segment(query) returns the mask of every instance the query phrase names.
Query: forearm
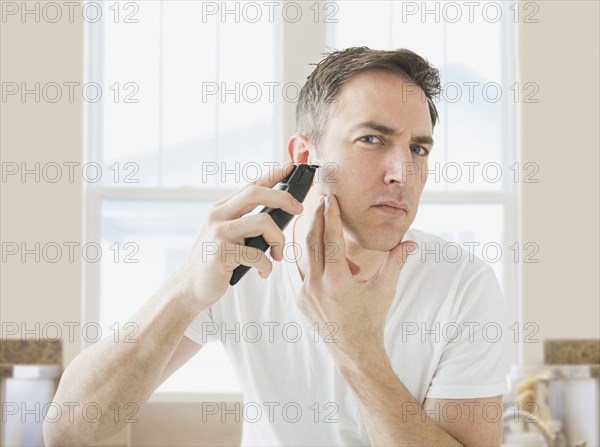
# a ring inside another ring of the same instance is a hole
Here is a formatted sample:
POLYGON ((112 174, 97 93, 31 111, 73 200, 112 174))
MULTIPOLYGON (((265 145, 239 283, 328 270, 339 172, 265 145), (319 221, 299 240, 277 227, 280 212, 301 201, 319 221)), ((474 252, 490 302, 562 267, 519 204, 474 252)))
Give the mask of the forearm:
POLYGON ((117 342, 113 337, 108 337, 84 351, 71 362, 62 376, 54 401, 57 407, 63 410, 62 417, 58 418, 49 416, 44 425, 44 433, 47 444, 80 445, 93 444, 124 427, 128 415, 148 399, 158 385, 163 372, 187 327, 201 310, 179 293, 176 283, 176 278, 172 278, 132 317, 131 322, 138 331, 132 335, 130 331, 119 330, 121 336, 117 342), (100 420, 91 423, 82 410, 86 404, 94 405, 90 412, 94 420, 99 414, 100 420), (64 410, 70 405, 74 409, 68 416, 64 410))
POLYGON ((429 418, 395 374, 384 351, 371 355, 360 362, 354 362, 350 365, 340 367, 340 372, 352 390, 357 399, 360 411, 372 445, 415 446, 462 446, 459 442, 429 418))

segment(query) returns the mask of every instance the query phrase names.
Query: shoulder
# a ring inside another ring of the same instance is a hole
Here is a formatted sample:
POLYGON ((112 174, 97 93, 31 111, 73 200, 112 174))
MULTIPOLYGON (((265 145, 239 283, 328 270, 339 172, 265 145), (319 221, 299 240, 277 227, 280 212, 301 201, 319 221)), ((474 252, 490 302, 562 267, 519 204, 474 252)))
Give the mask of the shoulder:
POLYGON ((489 264, 475 254, 475 247, 472 243, 464 244, 449 241, 439 236, 416 229, 411 228, 405 235, 405 240, 414 240, 418 245, 418 251, 409 257, 401 275, 406 287, 410 287, 410 282, 417 286, 418 292, 428 297, 438 297, 456 310, 457 306, 462 312, 468 308, 473 310, 482 306, 501 307, 504 301, 500 285, 493 269, 489 264))
POLYGON ((444 270, 449 272, 466 274, 470 276, 475 275, 484 274, 488 275, 493 273, 491 266, 478 256, 476 254, 479 243, 475 241, 461 243, 449 241, 439 236, 414 228, 410 228, 403 239, 408 240, 414 240, 418 245, 418 252, 412 255, 413 261, 417 261, 421 268, 440 270, 444 270))

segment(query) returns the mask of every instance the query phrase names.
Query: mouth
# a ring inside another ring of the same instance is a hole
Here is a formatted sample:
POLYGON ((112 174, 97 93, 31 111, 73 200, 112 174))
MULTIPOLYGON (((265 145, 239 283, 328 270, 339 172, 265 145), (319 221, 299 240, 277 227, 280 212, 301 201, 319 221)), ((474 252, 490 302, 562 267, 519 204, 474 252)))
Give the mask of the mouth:
POLYGON ((386 201, 373 206, 376 209, 387 214, 395 216, 401 216, 407 214, 407 208, 405 204, 390 201, 386 201))

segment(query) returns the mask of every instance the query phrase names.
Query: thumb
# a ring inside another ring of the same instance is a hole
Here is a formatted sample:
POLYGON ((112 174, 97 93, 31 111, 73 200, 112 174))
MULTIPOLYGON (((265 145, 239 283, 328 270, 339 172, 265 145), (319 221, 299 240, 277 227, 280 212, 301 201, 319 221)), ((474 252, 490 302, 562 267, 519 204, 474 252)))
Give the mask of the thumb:
POLYGON ((414 253, 418 250, 418 245, 415 241, 407 240, 399 244, 389 252, 384 263, 376 276, 377 280, 382 282, 389 283, 395 287, 399 276, 408 258, 408 256, 414 253))

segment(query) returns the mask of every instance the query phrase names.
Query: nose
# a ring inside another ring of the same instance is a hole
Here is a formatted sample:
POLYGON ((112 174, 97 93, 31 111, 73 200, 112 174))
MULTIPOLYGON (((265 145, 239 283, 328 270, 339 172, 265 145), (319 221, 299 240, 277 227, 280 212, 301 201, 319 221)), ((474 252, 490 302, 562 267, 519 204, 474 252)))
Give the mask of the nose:
POLYGON ((404 184, 413 182, 419 178, 419 165, 414 161, 409 143, 402 143, 386 153, 383 161, 385 168, 384 182, 387 184, 396 183, 404 184))

